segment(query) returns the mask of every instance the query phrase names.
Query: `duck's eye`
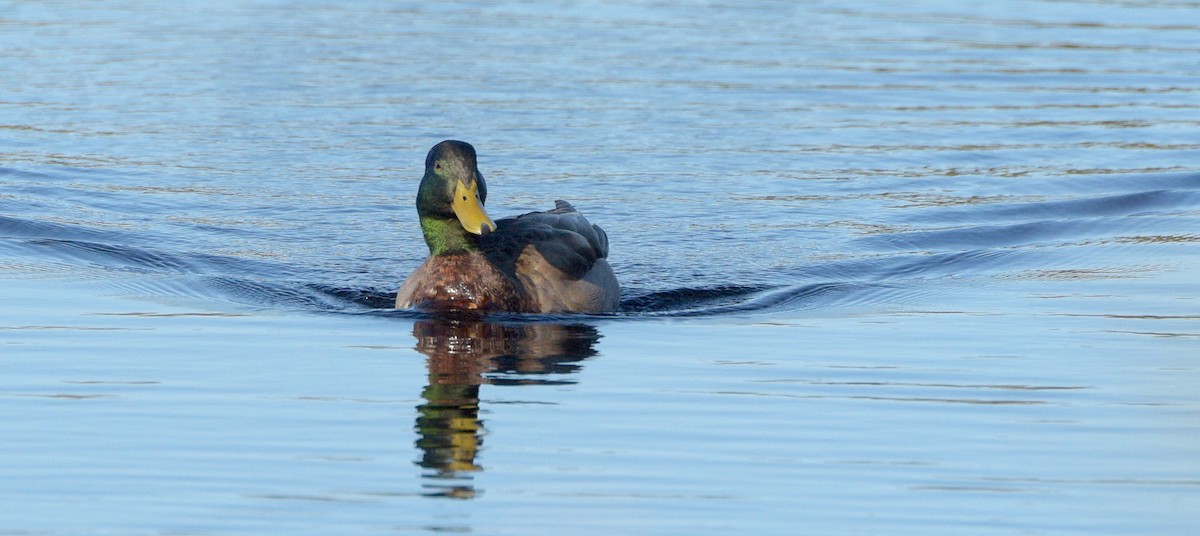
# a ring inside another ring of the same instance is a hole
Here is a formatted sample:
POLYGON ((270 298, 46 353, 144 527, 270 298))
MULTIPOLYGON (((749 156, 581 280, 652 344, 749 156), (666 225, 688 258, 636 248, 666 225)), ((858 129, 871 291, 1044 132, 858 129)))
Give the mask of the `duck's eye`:
POLYGON ((436 162, 434 167, 436 171, 437 170, 441 170, 442 168, 441 164, 440 162, 436 162))

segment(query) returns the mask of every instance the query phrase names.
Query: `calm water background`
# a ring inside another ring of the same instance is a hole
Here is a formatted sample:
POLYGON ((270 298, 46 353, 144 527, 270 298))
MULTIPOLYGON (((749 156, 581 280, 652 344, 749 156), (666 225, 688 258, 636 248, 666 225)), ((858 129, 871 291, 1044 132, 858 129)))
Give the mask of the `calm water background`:
POLYGON ((127 2, 0 2, 0 521, 0 534, 365 534, 457 532, 487 534, 1184 534, 1200 524, 1200 136, 1200 3, 1105 1, 711 3, 674 6, 655 3, 127 2), (412 205, 426 149, 446 137, 471 141, 479 151, 493 216, 545 209, 565 197, 608 230, 625 301, 621 315, 454 323, 383 309, 399 281, 425 257, 412 205))

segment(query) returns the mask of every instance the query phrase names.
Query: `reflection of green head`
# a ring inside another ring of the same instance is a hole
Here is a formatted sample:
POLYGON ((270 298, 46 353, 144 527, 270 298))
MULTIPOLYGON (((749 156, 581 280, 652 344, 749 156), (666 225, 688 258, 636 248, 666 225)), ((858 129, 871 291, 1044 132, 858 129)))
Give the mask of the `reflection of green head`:
POLYGON ((420 466, 438 471, 439 475, 452 476, 458 472, 478 471, 482 468, 475 464, 475 458, 482 442, 479 434, 484 430, 478 418, 479 404, 479 384, 440 384, 432 381, 423 392, 426 403, 418 406, 419 414, 416 425, 420 437, 415 444, 424 452, 420 466))

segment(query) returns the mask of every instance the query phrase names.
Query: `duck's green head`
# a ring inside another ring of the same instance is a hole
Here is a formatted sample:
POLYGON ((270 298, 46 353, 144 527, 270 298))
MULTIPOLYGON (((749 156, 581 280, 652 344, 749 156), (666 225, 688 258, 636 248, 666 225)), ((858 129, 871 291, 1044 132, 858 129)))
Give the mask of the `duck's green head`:
POLYGON ((473 249, 462 231, 476 235, 484 235, 496 229, 496 224, 488 215, 484 208, 487 193, 485 180, 478 170, 475 150, 471 145, 461 141, 447 140, 436 145, 429 151, 425 163, 425 172, 419 188, 416 204, 426 240, 433 254, 451 253, 455 251, 473 249))

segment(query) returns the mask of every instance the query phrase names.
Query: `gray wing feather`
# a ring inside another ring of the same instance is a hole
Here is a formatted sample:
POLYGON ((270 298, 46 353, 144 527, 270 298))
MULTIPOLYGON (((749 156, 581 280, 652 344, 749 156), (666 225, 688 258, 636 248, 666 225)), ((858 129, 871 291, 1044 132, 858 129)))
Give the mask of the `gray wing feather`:
POLYGON ((608 241, 606 233, 599 227, 592 224, 570 204, 562 200, 556 200, 554 209, 544 212, 535 212, 515 217, 505 218, 497 221, 497 230, 480 239, 483 251, 493 262, 510 270, 518 257, 527 245, 531 245, 552 265, 573 278, 581 278, 591 269, 597 259, 606 258, 608 253, 608 241))

